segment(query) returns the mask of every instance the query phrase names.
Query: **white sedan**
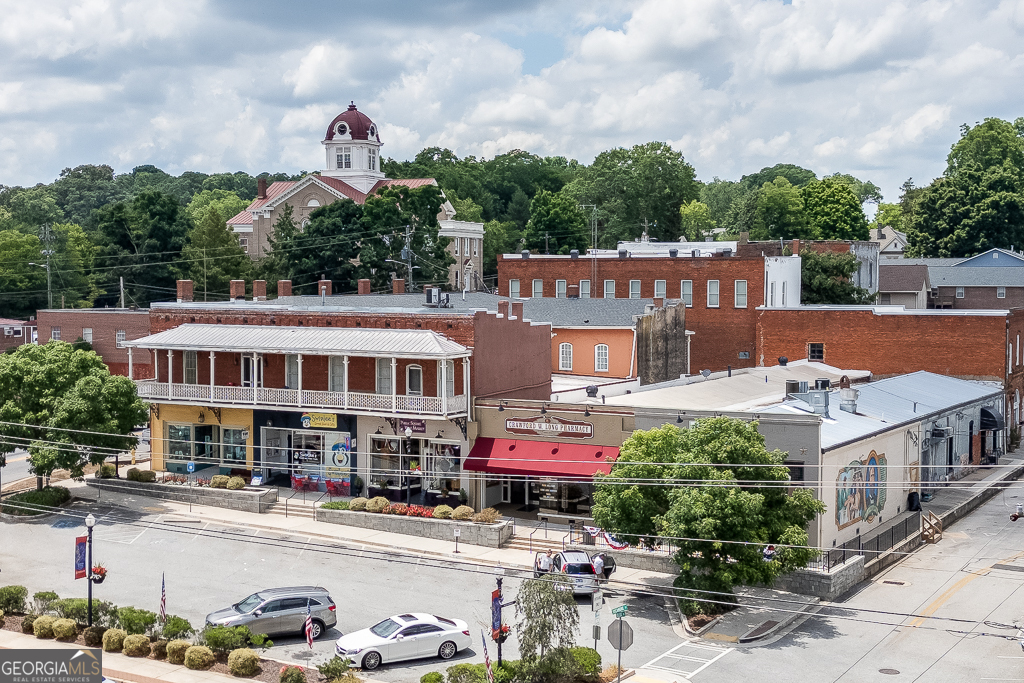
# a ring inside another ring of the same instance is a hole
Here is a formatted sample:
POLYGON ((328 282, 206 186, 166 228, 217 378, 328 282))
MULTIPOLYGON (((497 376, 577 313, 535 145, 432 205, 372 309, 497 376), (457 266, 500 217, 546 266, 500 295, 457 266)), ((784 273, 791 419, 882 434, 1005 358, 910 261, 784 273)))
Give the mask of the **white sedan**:
POLYGON ((364 670, 375 670, 381 663, 439 656, 443 660, 451 659, 457 652, 470 646, 471 638, 467 622, 421 613, 408 613, 390 617, 371 627, 342 636, 336 643, 336 652, 340 657, 347 658, 364 670))

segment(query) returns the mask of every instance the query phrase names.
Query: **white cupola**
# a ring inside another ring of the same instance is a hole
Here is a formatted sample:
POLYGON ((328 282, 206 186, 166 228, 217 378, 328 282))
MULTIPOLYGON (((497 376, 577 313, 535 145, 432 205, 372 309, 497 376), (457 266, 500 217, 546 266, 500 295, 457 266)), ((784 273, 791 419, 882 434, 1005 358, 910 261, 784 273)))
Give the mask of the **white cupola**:
POLYGON ((347 109, 332 120, 322 142, 326 151, 326 165, 320 175, 340 179, 365 194, 377 183, 386 177, 380 169, 380 148, 382 144, 379 137, 377 126, 364 114, 358 111, 353 101, 347 109))

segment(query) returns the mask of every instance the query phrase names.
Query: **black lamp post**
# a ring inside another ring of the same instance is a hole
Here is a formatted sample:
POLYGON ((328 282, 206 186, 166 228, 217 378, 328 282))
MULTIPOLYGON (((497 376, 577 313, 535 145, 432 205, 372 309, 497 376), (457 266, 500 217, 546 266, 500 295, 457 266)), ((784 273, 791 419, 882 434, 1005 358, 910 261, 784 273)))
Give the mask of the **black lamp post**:
POLYGON ((92 601, 92 593, 93 577, 92 572, 93 564, 92 559, 93 537, 93 529, 96 523, 95 517, 90 513, 85 520, 88 532, 87 557, 87 579, 88 583, 87 592, 87 625, 91 627, 93 624, 92 601))

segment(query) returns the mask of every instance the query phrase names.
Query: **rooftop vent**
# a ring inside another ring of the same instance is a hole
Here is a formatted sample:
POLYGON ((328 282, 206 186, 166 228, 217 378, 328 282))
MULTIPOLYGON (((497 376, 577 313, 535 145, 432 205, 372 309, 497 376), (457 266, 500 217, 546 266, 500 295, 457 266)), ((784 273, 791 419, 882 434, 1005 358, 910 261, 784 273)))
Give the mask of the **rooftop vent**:
POLYGON ((829 379, 825 378, 819 378, 815 380, 815 390, 829 390, 831 387, 831 383, 829 379))
POLYGON ((778 360, 779 365, 783 367, 787 366, 788 362, 788 358, 784 356, 780 356, 778 360))
POLYGON ((678 249, 674 248, 670 248, 668 252, 670 257, 675 259, 678 255, 678 249))
POLYGON ((598 385, 590 385, 585 388, 586 394, 589 398, 596 398, 598 393, 598 385))
POLYGON ((840 410, 851 413, 856 413, 857 407, 857 401, 859 394, 858 390, 850 388, 840 388, 840 410))
POLYGON ((578 259, 579 255, 579 250, 575 249, 574 249, 570 251, 570 255, 571 259, 578 259))
POLYGON ((619 249, 618 252, 618 258, 623 259, 627 258, 628 254, 628 253, 626 249, 619 249))
POLYGON ((530 256, 530 251, 525 249, 521 251, 521 255, 522 259, 528 259, 530 256))
POLYGON ((802 392, 791 394, 791 397, 801 400, 810 406, 812 413, 829 417, 829 391, 825 390, 806 390, 807 382, 801 382, 801 388, 805 388, 802 392))

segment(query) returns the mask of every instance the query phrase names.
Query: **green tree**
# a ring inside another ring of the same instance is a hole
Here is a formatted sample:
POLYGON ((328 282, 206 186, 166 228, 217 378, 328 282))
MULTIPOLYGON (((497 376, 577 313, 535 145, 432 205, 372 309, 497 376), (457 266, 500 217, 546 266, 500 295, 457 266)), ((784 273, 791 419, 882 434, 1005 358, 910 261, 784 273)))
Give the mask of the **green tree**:
POLYGON ((793 185, 799 188, 803 188, 811 182, 817 179, 816 174, 810 170, 796 165, 779 163, 771 167, 765 167, 756 173, 743 176, 739 183, 747 190, 756 190, 763 187, 764 183, 773 181, 778 177, 784 177, 793 185))
POLYGON ((758 192, 754 223, 750 236, 756 240, 801 239, 814 239, 817 235, 815 228, 808 223, 802 192, 783 176, 779 176, 771 182, 766 182, 758 192))
POLYGON ((701 186, 699 196, 700 201, 708 206, 711 220, 715 222, 717 227, 725 228, 729 232, 733 232, 727 220, 731 207, 748 191, 738 182, 723 180, 715 177, 712 181, 701 186))
POLYGON ((54 305, 70 308, 87 308, 92 306, 97 297, 104 293, 98 286, 92 273, 98 248, 92 243, 83 227, 77 224, 59 223, 52 226, 52 240, 49 246, 54 252, 51 258, 52 286, 54 305))
POLYGON ((516 619, 516 632, 519 642, 519 651, 523 659, 543 658, 549 650, 573 648, 579 624, 579 611, 576 605, 571 580, 566 576, 558 574, 549 574, 539 579, 528 579, 522 582, 517 594, 515 609, 516 619))
POLYGON ((123 376, 111 375, 101 358, 93 352, 76 350, 68 342, 52 341, 44 345, 23 344, 13 352, 0 357, 0 434, 4 437, 0 443, 0 465, 5 463, 6 454, 20 447, 28 447, 33 473, 40 477, 50 476, 55 469, 67 469, 73 477, 82 477, 85 464, 99 464, 111 453, 128 450, 137 444, 137 437, 130 435, 136 425, 144 423, 148 417, 147 405, 138 399, 134 382, 123 376))
POLYGON ((490 221, 484 225, 483 251, 484 261, 484 275, 497 275, 497 258, 499 254, 518 253, 524 245, 525 236, 522 230, 518 228, 516 223, 510 222, 490 221))
POLYGON ((276 222, 271 255, 279 267, 279 277, 292 280, 295 294, 316 294, 316 282, 322 275, 335 282, 339 291, 353 291, 356 287, 355 261, 360 256, 359 241, 363 236, 363 208, 349 199, 344 199, 317 209, 310 214, 309 222, 301 233, 295 226, 289 208, 283 211, 276 222))
POLYGON ((230 289, 230 280, 246 280, 252 268, 252 261, 240 246, 237 238, 228 228, 216 205, 211 203, 200 214, 196 225, 189 234, 189 241, 182 254, 183 266, 188 269, 189 278, 195 282, 202 291, 203 301, 207 300, 210 293, 214 294, 216 298, 227 297, 230 289))
POLYGON ((59 177, 51 186, 57 204, 63 212, 64 220, 82 225, 86 224, 93 211, 105 205, 126 199, 123 190, 116 184, 113 168, 108 165, 95 165, 88 164, 62 170, 59 177))
POLYGON ((1015 123, 996 118, 987 118, 984 122, 973 127, 965 124, 961 127, 961 137, 952 147, 947 159, 947 169, 945 174, 948 178, 966 170, 982 169, 982 171, 1007 164, 1019 175, 1024 169, 1024 138, 1021 133, 1024 126, 1024 118, 1018 118, 1015 123))
POLYGON ((454 190, 447 190, 443 193, 455 210, 455 220, 473 222, 483 222, 483 208, 470 198, 460 199, 454 190))
POLYGON ((525 230, 531 216, 531 203, 529 195, 520 188, 517 187, 507 205, 506 211, 501 219, 505 222, 513 222, 520 230, 525 230))
POLYGON ((224 221, 231 219, 249 205, 250 201, 240 198, 234 191, 217 189, 215 190, 204 190, 193 196, 186 209, 193 222, 198 224, 201 220, 207 209, 211 207, 215 208, 224 221))
POLYGON ((693 200, 680 206, 680 227, 681 237, 689 241, 702 241, 708 239, 713 239, 716 223, 712 217, 710 208, 701 201, 693 200))
POLYGON ((548 253, 567 254, 573 249, 585 251, 590 241, 590 234, 585 216, 575 201, 570 197, 562 193, 553 193, 546 190, 539 190, 531 204, 531 217, 526 228, 527 249, 541 251, 549 249, 548 253))
POLYGON ((0 234, 0 316, 5 317, 26 319, 38 309, 47 307, 46 274, 44 269, 31 263, 45 263, 45 258, 41 257, 42 245, 38 237, 15 230, 2 230, 0 234))
POLYGON ((801 252, 801 304, 821 304, 854 305, 872 303, 872 298, 868 290, 857 286, 853 283, 852 276, 860 266, 855 255, 851 253, 840 254, 831 252, 819 253, 804 248, 801 252))
POLYGON ((831 178, 826 178, 820 181, 812 181, 801 190, 810 225, 822 240, 868 240, 868 224, 859 199, 845 182, 831 178))
POLYGON ((868 203, 873 203, 877 204, 881 202, 883 198, 880 188, 870 181, 862 181, 849 174, 835 173, 824 178, 828 179, 832 179, 847 185, 857 197, 861 204, 868 203))
POLYGON ((57 203, 50 188, 42 186, 14 191, 7 201, 7 207, 10 217, 11 227, 27 233, 41 235, 41 229, 43 225, 53 224, 63 218, 63 213, 57 203))
POLYGON ((870 228, 880 228, 889 227, 900 232, 904 232, 904 218, 901 204, 897 203, 890 203, 880 202, 870 228))

